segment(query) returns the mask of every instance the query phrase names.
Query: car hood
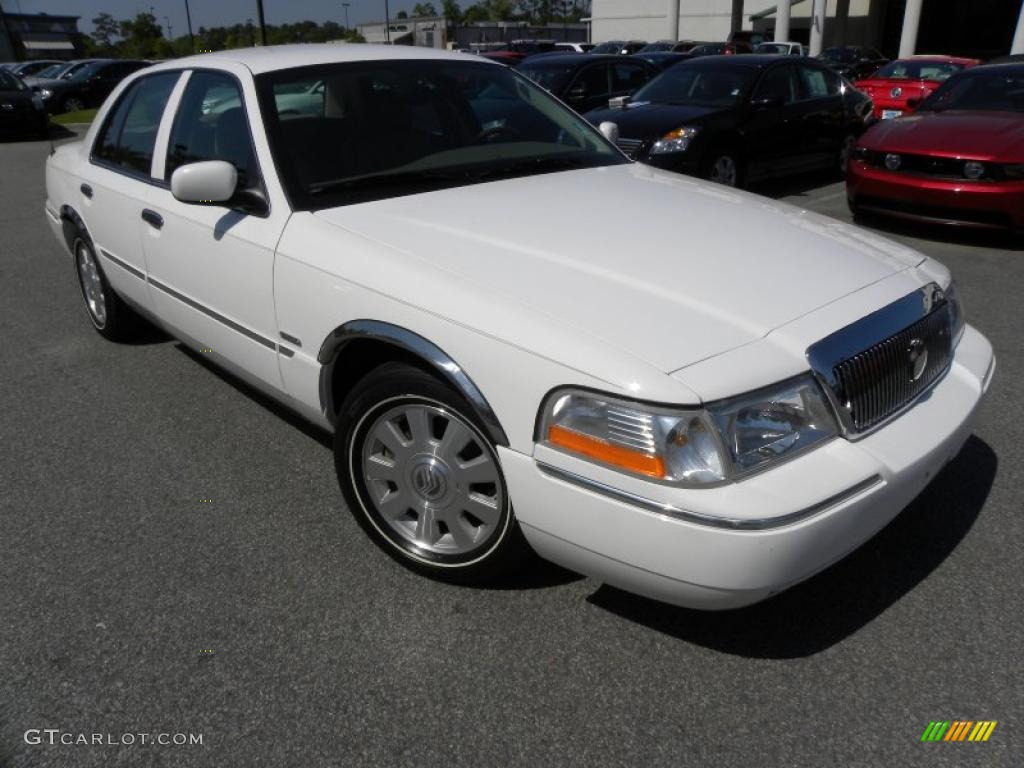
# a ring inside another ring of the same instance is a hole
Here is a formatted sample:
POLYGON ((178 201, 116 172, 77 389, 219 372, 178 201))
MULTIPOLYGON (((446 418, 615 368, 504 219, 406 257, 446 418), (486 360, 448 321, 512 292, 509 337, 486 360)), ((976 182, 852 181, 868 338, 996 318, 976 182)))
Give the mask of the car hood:
POLYGON ((684 106, 638 102, 629 104, 624 108, 606 108, 590 111, 585 118, 594 125, 607 121, 617 123, 621 137, 635 139, 644 139, 662 135, 683 125, 698 124, 713 116, 729 113, 732 109, 694 106, 684 106))
POLYGON ((878 123, 865 133, 860 142, 862 146, 874 150, 912 154, 925 154, 949 157, 959 157, 1006 162, 1024 162, 1024 115, 1015 112, 949 110, 942 112, 922 112, 896 120, 878 123))
POLYGON ((324 210, 315 215, 396 253, 406 274, 376 289, 527 349, 539 350, 554 325, 641 359, 667 373, 763 337, 777 327, 851 293, 925 261, 922 255, 860 229, 788 205, 636 163, 499 181, 324 210), (440 273, 448 286, 458 283, 497 306, 514 307, 522 319, 512 330, 490 328, 488 316, 469 317, 450 289, 434 291, 440 273))

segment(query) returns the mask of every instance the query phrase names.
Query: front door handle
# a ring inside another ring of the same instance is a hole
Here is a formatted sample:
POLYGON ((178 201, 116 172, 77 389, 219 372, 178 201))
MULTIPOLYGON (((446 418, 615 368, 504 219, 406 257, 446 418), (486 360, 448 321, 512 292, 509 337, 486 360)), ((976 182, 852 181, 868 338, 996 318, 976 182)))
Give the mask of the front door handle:
POLYGON ((162 228, 164 224, 163 217, 155 211, 148 209, 142 209, 141 218, 153 227, 158 230, 162 228))
POLYGON ((81 193, 87 198, 91 199, 93 196, 93 190, 91 186, 83 182, 80 187, 81 193))

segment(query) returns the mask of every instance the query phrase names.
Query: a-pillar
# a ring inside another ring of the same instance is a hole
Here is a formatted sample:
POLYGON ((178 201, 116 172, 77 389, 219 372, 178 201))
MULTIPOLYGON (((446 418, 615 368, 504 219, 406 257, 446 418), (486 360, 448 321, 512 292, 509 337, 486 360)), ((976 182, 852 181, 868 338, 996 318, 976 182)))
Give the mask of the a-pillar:
POLYGON ((813 57, 819 55, 822 50, 822 41, 824 30, 826 6, 826 0, 813 0, 812 14, 811 17, 809 55, 813 57))
POLYGON ((919 25, 923 0, 907 0, 905 10, 899 52, 899 57, 904 58, 915 55, 919 25))

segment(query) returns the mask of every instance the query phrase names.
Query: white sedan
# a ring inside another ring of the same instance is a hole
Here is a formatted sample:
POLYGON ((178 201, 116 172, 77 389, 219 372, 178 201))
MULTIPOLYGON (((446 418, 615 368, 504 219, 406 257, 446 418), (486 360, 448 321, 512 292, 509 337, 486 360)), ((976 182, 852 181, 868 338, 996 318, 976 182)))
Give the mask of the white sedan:
POLYGON ((48 159, 46 217, 74 262, 89 320, 109 340, 128 338, 144 316, 332 434, 343 500, 371 537, 400 562, 428 575, 463 581, 487 579, 520 565, 531 549, 545 558, 637 593, 695 608, 729 608, 756 602, 811 576, 856 548, 898 514, 960 449, 995 368, 991 345, 965 321, 948 270, 929 258, 863 230, 741 192, 629 162, 604 136, 540 88, 504 66, 474 57, 409 47, 308 45, 231 51, 165 62, 129 77, 108 99, 82 141, 62 146, 48 159), (317 103, 288 110, 286 94, 314 94, 317 103))

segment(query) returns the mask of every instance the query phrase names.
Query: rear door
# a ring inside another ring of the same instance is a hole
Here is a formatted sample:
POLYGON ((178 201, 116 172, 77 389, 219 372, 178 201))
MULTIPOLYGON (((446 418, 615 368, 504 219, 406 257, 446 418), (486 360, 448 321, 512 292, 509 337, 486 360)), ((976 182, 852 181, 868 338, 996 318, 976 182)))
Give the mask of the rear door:
MULTIPOLYGON (((195 70, 188 74, 175 114, 165 117, 166 154, 158 157, 155 171, 165 183, 147 191, 142 238, 149 268, 152 300, 161 318, 215 359, 245 377, 282 390, 278 361, 279 343, 273 292, 274 250, 290 214, 287 205, 274 189, 267 190, 253 135, 253 116, 259 114, 250 77, 240 65, 236 71, 195 70), (175 170, 189 163, 218 159, 235 165, 241 190, 258 190, 268 198, 266 210, 256 212, 237 203, 194 204, 177 201, 168 185, 175 170)), ((134 213, 137 222, 143 212, 134 213)))
POLYGON ((798 113, 801 149, 801 168, 825 167, 832 164, 836 157, 845 134, 846 124, 845 110, 838 76, 818 66, 798 62, 797 67, 799 95, 798 113))
POLYGON ((797 103, 798 91, 795 66, 788 62, 772 67, 764 73, 752 93, 750 111, 742 129, 747 138, 749 169, 749 177, 755 177, 788 173, 798 161, 801 148, 797 103), (759 107, 759 102, 771 102, 759 107))
POLYGON ((611 67, 611 98, 631 95, 645 84, 651 77, 649 68, 640 62, 632 61, 626 61, 619 63, 614 63, 611 67))
POLYGON ((139 214, 147 192, 157 181, 152 177, 151 169, 159 125, 173 89, 181 76, 181 72, 163 72, 136 79, 121 93, 113 107, 108 110, 91 149, 90 162, 85 168, 78 193, 77 208, 86 225, 109 282, 124 298, 147 309, 152 308, 145 280, 147 268, 141 243, 139 214))
POLYGON ((607 62, 601 61, 586 65, 577 72, 566 91, 566 103, 579 113, 583 114, 594 109, 606 106, 611 94, 609 68, 607 62))

